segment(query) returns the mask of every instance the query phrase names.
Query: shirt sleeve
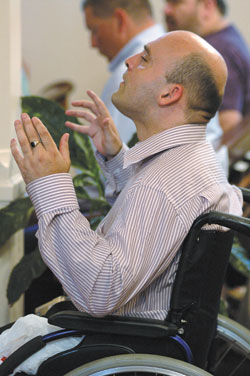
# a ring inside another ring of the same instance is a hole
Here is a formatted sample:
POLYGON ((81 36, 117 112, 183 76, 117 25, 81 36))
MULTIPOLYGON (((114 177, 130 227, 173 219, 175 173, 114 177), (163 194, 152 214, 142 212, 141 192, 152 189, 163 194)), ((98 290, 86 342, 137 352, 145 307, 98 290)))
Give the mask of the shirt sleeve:
POLYGON ((119 153, 115 157, 108 161, 106 159, 103 155, 96 151, 96 158, 102 170, 103 174, 105 178, 105 197, 110 204, 113 205, 116 199, 126 184, 131 174, 132 168, 131 166, 125 169, 123 167, 124 156, 125 152, 129 149, 125 143, 119 153))
POLYGON ((225 90, 224 95, 223 101, 220 107, 219 111, 228 110, 233 110, 237 111, 241 113, 243 112, 244 102, 244 89, 241 84, 240 81, 237 76, 237 72, 234 72, 230 77, 230 78, 227 82, 225 90), (231 95, 233 91, 234 95, 231 95))
POLYGON ((247 85, 249 74, 249 56, 247 50, 247 46, 238 31, 231 25, 216 33, 208 35, 204 38, 215 48, 216 48, 223 57, 226 63, 228 70, 228 76, 222 103, 219 110, 235 110, 239 112, 244 113, 245 110, 247 90, 247 85))
POLYGON ((228 77, 223 98, 222 103, 220 107, 220 111, 223 110, 235 110, 243 113, 244 109, 245 87, 247 78, 248 77, 244 75, 245 69, 240 57, 234 49, 232 46, 228 51, 224 50, 223 54, 228 70, 228 77))
POLYGON ((112 208, 106 219, 101 223, 96 231, 91 230, 89 223, 83 215, 79 212, 72 182, 69 174, 56 174, 35 181, 28 185, 28 192, 34 204, 39 222, 38 236, 40 252, 45 262, 60 281, 64 289, 78 309, 97 316, 102 316, 116 311, 131 299, 142 291, 166 269, 176 254, 188 230, 184 226, 174 208, 167 200, 164 194, 143 186, 139 186, 128 193, 122 201, 122 206, 112 208), (109 223, 110 216, 115 219, 109 223))

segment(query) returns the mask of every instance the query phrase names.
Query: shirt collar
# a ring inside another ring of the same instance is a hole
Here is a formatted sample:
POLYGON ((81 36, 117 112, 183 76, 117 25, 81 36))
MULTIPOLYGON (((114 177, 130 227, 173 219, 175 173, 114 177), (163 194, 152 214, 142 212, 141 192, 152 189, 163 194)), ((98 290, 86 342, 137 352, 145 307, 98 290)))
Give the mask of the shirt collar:
POLYGON ((155 39, 160 36, 164 34, 164 29, 161 24, 157 24, 150 27, 138 34, 127 43, 113 59, 110 63, 108 67, 109 71, 112 72, 116 69, 119 64, 124 62, 128 57, 134 54, 136 49, 142 48, 142 45, 148 43, 150 40, 155 39))
POLYGON ((126 152, 125 151, 123 169, 133 164, 140 162, 145 159, 153 155, 168 149, 187 144, 202 142, 206 141, 206 125, 202 124, 186 124, 169 129, 162 132, 154 135, 144 141, 138 143, 126 152))

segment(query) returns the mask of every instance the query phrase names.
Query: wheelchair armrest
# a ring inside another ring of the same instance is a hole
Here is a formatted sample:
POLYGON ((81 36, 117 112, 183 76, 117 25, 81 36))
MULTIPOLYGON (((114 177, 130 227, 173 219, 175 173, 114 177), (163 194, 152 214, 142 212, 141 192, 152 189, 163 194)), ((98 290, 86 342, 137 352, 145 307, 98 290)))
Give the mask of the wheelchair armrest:
POLYGON ((178 331, 178 327, 176 325, 160 320, 129 317, 110 315, 100 318, 91 316, 87 313, 75 311, 61 311, 47 318, 49 323, 63 328, 80 330, 85 334, 101 333, 123 335, 128 335, 152 338, 156 338, 176 335, 178 331))
POLYGON ((243 196, 243 200, 248 203, 250 203, 250 189, 241 187, 239 187, 241 191, 243 196))
POLYGON ((226 213, 214 211, 204 214, 200 215, 194 222, 192 229, 199 231, 204 224, 217 224, 230 229, 244 234, 248 236, 250 236, 250 219, 244 217, 233 215, 226 213))

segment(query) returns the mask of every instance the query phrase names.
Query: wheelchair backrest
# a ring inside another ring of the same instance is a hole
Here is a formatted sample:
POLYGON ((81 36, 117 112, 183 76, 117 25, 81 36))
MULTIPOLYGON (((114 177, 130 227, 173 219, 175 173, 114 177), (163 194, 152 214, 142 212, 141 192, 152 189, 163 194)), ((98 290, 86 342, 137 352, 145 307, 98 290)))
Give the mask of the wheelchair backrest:
POLYGON ((170 310, 166 320, 178 325, 180 336, 190 345, 194 358, 194 364, 204 368, 208 355, 211 344, 215 334, 221 291, 232 245, 234 231, 225 231, 203 230, 192 227, 190 232, 183 244, 181 252, 182 252, 172 292, 170 310))

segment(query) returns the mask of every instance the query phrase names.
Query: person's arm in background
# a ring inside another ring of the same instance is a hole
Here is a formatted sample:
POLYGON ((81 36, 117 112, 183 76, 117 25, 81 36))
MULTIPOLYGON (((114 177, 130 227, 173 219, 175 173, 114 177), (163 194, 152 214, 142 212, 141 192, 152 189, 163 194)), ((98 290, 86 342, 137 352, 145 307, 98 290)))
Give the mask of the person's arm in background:
POLYGON ((239 124, 243 117, 242 116, 241 112, 236 110, 223 110, 219 112, 219 121, 221 126, 223 130, 224 135, 233 130, 239 124))

